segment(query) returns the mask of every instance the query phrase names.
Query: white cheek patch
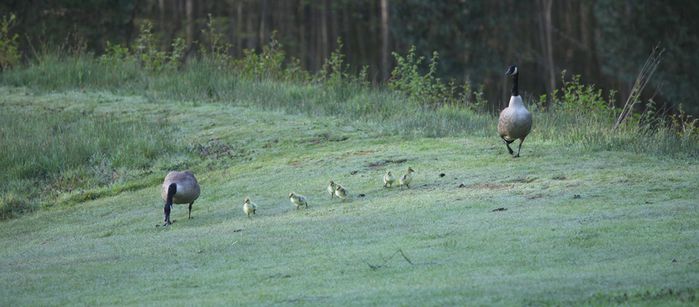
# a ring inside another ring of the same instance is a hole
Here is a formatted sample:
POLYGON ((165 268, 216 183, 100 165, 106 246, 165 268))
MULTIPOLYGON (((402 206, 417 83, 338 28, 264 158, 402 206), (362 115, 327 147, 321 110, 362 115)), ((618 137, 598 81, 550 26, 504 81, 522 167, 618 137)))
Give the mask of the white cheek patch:
POLYGON ((514 72, 511 74, 513 75, 517 74, 518 70, 519 69, 515 66, 514 72))

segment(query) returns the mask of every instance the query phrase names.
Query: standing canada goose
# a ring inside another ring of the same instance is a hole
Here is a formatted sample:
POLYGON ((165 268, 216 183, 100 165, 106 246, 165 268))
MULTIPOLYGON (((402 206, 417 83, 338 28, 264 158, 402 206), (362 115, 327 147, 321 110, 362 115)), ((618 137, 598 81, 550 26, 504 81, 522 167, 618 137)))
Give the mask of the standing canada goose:
POLYGON ((513 82, 512 95, 508 107, 502 110, 500 114, 498 126, 498 133, 505 143, 509 153, 515 157, 519 157, 522 144, 528 134, 531 130, 532 122, 532 115, 526 108, 523 103, 522 99, 518 92, 518 67, 515 65, 511 65, 506 72, 506 76, 512 76, 513 82), (516 156, 509 145, 517 139, 521 140, 520 141, 516 156))
POLYGON ((250 198, 248 197, 246 197, 244 201, 243 208, 244 213, 246 214, 249 219, 250 217, 251 214, 254 215, 256 214, 256 204, 251 202, 250 198))
POLYGON ((345 200, 347 197, 348 193, 346 189, 340 185, 338 184, 336 187, 335 191, 335 195, 339 198, 343 200, 345 200))
POLYGON ((407 173, 400 177, 399 182, 400 187, 405 186, 409 189, 409 185, 412 180, 414 171, 411 167, 408 167, 407 173))
POLYGON ((384 186, 385 187, 391 187, 394 182, 395 182, 395 178, 392 174, 390 170, 388 171, 387 171, 383 178, 384 186))
POLYGON ((296 194, 293 192, 292 191, 289 195, 290 202, 296 206, 296 209, 299 209, 300 206, 305 206, 305 208, 308 208, 306 197, 302 195, 296 194))
POLYGON ((331 195, 331 200, 334 197, 335 193, 336 185, 337 187, 336 183, 333 182, 335 181, 330 180, 329 184, 327 188, 328 193, 331 195))
POLYGON ((164 226, 171 224, 170 218, 170 214, 173 203, 176 204, 189 204, 188 210, 188 219, 191 219, 192 204, 200 196, 200 187, 193 173, 189 171, 180 172, 176 171, 172 171, 167 174, 162 185, 161 196, 165 202, 164 209, 164 226))

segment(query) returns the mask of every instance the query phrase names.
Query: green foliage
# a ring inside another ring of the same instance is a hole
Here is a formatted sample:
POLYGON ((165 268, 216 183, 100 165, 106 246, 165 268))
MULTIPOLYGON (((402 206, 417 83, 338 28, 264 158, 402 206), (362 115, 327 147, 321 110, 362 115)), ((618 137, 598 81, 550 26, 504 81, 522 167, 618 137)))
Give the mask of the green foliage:
POLYGON ((336 49, 331 53, 329 58, 325 61, 316 77, 317 81, 332 95, 331 99, 340 101, 344 101, 350 98, 357 93, 363 90, 367 90, 370 87, 367 76, 368 66, 363 67, 356 76, 350 73, 350 69, 349 64, 346 64, 346 58, 342 51, 344 46, 342 40, 338 37, 336 49))
POLYGON ((337 40, 337 46, 335 50, 331 53, 329 58, 324 62, 318 76, 319 80, 323 81, 327 84, 331 86, 336 86, 341 85, 344 80, 348 79, 349 75, 348 70, 349 66, 345 62, 345 56, 342 52, 343 45, 342 41, 339 37, 337 40))
POLYGON ((676 114, 672 114, 669 119, 670 125, 669 129, 677 134, 677 138, 678 137, 684 141, 690 141, 694 138, 696 140, 699 133, 699 119, 689 114, 683 109, 682 105, 679 105, 679 112, 676 114))
MULTIPOLYGON (((610 91, 609 96, 610 100, 606 102, 603 96, 602 90, 595 88, 595 85, 586 85, 582 83, 580 75, 573 75, 571 80, 565 80, 566 71, 562 71, 562 77, 563 85, 560 91, 561 97, 557 100, 555 105, 556 111, 569 112, 573 112, 587 116, 597 116, 608 117, 613 116, 616 111, 613 102, 614 92, 610 91)), ((553 95, 556 97, 559 91, 555 90, 553 95)))
POLYGON ((215 24, 215 20, 211 14, 208 14, 208 19, 205 28, 201 30, 204 41, 199 44, 202 57, 219 64, 220 69, 227 68, 232 59, 229 52, 232 48, 232 45, 225 40, 225 35, 218 30, 215 24))
POLYGON ((699 1, 667 1, 637 0, 633 4, 612 0, 597 0, 593 2, 594 14, 600 35, 595 46, 601 69, 606 75, 611 76, 616 80, 632 85, 639 70, 653 48, 660 45, 666 54, 648 87, 665 101, 673 104, 677 108, 681 103, 693 114, 699 114, 699 104, 696 99, 699 94, 699 88, 695 84, 698 75, 695 67, 699 67, 699 57, 696 52, 699 48, 699 20, 695 17, 699 9, 699 1))
MULTIPOLYGON (((268 44, 264 45, 261 53, 257 53, 253 50, 248 49, 244 50, 243 58, 236 61, 234 65, 239 74, 245 78, 256 80, 268 79, 269 80, 286 80, 293 79, 294 76, 290 75, 284 68, 284 63, 286 56, 282 46, 273 33, 268 44)), ((293 71, 297 71, 295 68, 293 71)))
POLYGON ((183 59, 185 50, 187 46, 183 38, 177 38, 171 43, 172 51, 168 52, 159 49, 157 40, 152 31, 152 25, 150 21, 144 21, 140 28, 139 35, 135 41, 135 46, 133 52, 134 55, 147 71, 156 72, 167 70, 173 70, 178 68, 183 59))
POLYGON ((31 212, 36 209, 36 205, 24 197, 20 196, 14 192, 3 191, 2 195, 0 195, 0 220, 8 219, 19 216, 23 214, 31 212))
POLYGON ((119 44, 112 44, 111 42, 107 41, 105 50, 104 55, 100 56, 100 60, 110 65, 115 66, 119 65, 128 60, 131 56, 130 52, 128 48, 119 44))
POLYGON ((556 97, 550 109, 544 110, 546 96, 541 96, 538 104, 533 105, 534 119, 534 132, 544 139, 565 143, 588 150, 623 150, 668 155, 695 155, 699 149, 699 138, 696 134, 696 122, 689 116, 682 113, 668 117, 657 113, 651 101, 645 112, 631 117, 617 130, 612 128, 621 110, 613 106, 615 91, 610 91, 605 99, 602 91, 591 85, 582 84, 580 76, 573 76, 571 80, 563 80, 563 87, 555 92, 556 97))
MULTIPOLYGON (((192 60, 175 74, 164 71, 148 71, 140 67, 134 57, 127 56, 123 47, 110 45, 109 51, 99 61, 87 55, 58 57, 48 54, 24 69, 14 70, 0 75, 3 84, 53 90, 76 88, 108 90, 129 95, 145 95, 150 101, 170 100, 203 102, 214 101, 246 105, 264 109, 283 110, 293 114, 330 115, 377 124, 384 133, 407 135, 447 136, 469 134, 488 135, 494 134, 496 119, 488 112, 482 85, 476 89, 469 83, 444 82, 435 76, 437 59, 436 54, 424 75, 420 71, 424 59, 417 57, 414 48, 405 56, 396 55, 398 64, 388 85, 389 89, 371 87, 366 80, 366 67, 357 76, 351 73, 339 46, 325 62, 324 70, 316 76, 315 82, 310 82, 309 74, 292 61, 286 63, 285 54, 273 38, 260 54, 248 50, 243 58, 234 60, 233 69, 221 69, 220 61, 207 57, 192 60)), ((686 155, 695 153, 699 142, 688 117, 677 117, 674 121, 669 118, 651 129, 642 126, 652 114, 631 117, 617 132, 611 129, 618 112, 613 106, 614 91, 610 91, 607 97, 593 85, 584 84, 578 75, 563 81, 563 87, 555 92, 556 96, 550 110, 530 101, 526 101, 534 114, 534 129, 531 138, 538 137, 556 142, 566 142, 581 149, 592 150, 622 149, 640 152, 686 155)))
MULTIPOLYGON (((3 171, 0 175, 0 193, 16 191, 28 198, 27 203, 33 203, 39 200, 47 201, 48 195, 43 195, 40 191, 68 191, 103 186, 117 182, 123 177, 135 171, 150 167, 153 163, 164 155, 181 150, 166 121, 156 118, 130 115, 122 117, 109 113, 94 113, 88 110, 78 111, 62 111, 61 107, 54 107, 45 105, 37 108, 25 108, 21 110, 5 106, 0 116, 0 147, 4 153, 0 157, 0 167, 3 171)), ((6 200, 7 206, 14 208, 23 203, 6 200)))
POLYGON ((13 13, 8 16, 2 16, 0 23, 0 72, 16 66, 19 62, 21 56, 18 50, 18 39, 19 35, 17 33, 11 34, 10 32, 16 21, 16 17, 13 13))
MULTIPOLYGON (((213 166, 190 155, 149 168, 154 175, 138 174, 124 183, 89 190, 60 193, 59 199, 72 205, 51 207, 14 220, 0 222, 0 289, 0 306, 109 304, 120 305, 176 304, 215 305, 365 305, 486 305, 696 305, 699 268, 693 264, 699 249, 696 243, 699 215, 696 205, 699 166, 693 158, 660 157, 621 151, 584 151, 565 142, 542 140, 536 130, 525 144, 522 158, 512 160, 494 131, 494 117, 484 116, 488 133, 476 137, 467 129, 447 138, 398 137, 384 131, 398 125, 391 120, 374 124, 334 117, 243 108, 236 105, 159 100, 154 103, 142 98, 90 92, 73 94, 9 93, 2 87, 2 107, 33 108, 29 102, 76 111, 94 104, 101 111, 166 115, 172 129, 203 156, 221 157, 213 166), (158 186, 169 167, 192 168, 202 184, 202 194, 193 207, 192 220, 187 220, 187 205, 175 205, 172 210, 173 226, 160 227, 163 209, 158 186), (410 166, 417 171, 410 189, 382 188, 381 178, 387 169, 401 175, 410 166), (347 187, 353 198, 345 202, 329 198, 324 189, 329 178, 347 187), (310 209, 296 211, 284 196, 291 190, 307 195, 310 209), (258 204, 257 214, 249 220, 240 209, 246 195, 258 204), (230 150, 247 160, 228 159, 230 150), (177 291, 156 291, 162 284, 177 291), (244 285, 254 285, 243 291, 230 291, 244 285)), ((317 87, 268 81, 240 81, 241 93, 259 87, 242 100, 283 98, 279 105, 296 103, 319 95, 317 87)), ((467 119, 459 109, 444 108, 436 115, 429 110, 415 114, 404 113, 404 120, 420 119, 415 128, 430 130, 441 122, 467 119)), ((397 94, 386 91, 357 93, 346 105, 379 108, 395 95, 394 113, 405 107, 397 94), (365 99, 374 104, 358 104, 365 99)))
POLYGON ((420 73, 421 67, 425 57, 417 57, 415 47, 412 45, 405 57, 399 54, 394 52, 393 55, 396 61, 396 66, 393 70, 388 85, 390 89, 401 92, 412 100, 420 104, 432 105, 444 103, 445 98, 450 95, 447 94, 448 88, 436 77, 436 73, 438 58, 438 53, 434 51, 428 70, 424 75, 420 73))

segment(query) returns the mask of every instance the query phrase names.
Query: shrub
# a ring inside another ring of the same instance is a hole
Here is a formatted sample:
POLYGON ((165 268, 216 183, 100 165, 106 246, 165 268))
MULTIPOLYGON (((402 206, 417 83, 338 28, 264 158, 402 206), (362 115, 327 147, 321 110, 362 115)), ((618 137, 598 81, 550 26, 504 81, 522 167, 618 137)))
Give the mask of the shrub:
POLYGON ((172 70, 178 68, 184 57, 184 52, 187 47, 183 38, 176 38, 171 44, 172 50, 168 55, 168 52, 161 50, 157 47, 157 41, 152 31, 152 23, 146 20, 140 27, 139 35, 135 41, 135 46, 134 54, 147 71, 158 72, 165 70, 172 70))
POLYGON ((18 195, 12 192, 8 192, 3 194, 0 198, 0 220, 7 219, 17 216, 21 214, 30 212, 36 209, 35 205, 25 198, 18 195))
POLYGON ((446 83, 437 77, 437 71, 439 56, 437 52, 433 52, 426 73, 422 74, 420 71, 425 57, 417 57, 415 46, 412 46, 404 57, 394 51, 393 55, 396 61, 396 65, 391 74, 391 77, 388 83, 388 87, 405 95, 412 101, 418 105, 429 106, 435 108, 446 105, 460 107, 470 105, 473 101, 472 94, 479 98, 478 103, 482 103, 482 93, 473 93, 470 88, 470 84, 466 83, 458 87, 454 81, 450 81, 446 83))
POLYGON ((10 29, 14 26, 16 19, 15 14, 11 14, 8 16, 3 16, 0 22, 0 71, 3 71, 15 66, 19 63, 20 58, 20 54, 18 50, 18 34, 10 34, 10 29))
POLYGON ((208 13, 208 20, 205 28, 201 30, 205 43, 203 42, 199 44, 199 48, 201 56, 217 64, 217 68, 222 69, 227 67, 230 63, 232 59, 228 51, 232 49, 232 45, 226 41, 224 34, 217 30, 212 15, 208 13))

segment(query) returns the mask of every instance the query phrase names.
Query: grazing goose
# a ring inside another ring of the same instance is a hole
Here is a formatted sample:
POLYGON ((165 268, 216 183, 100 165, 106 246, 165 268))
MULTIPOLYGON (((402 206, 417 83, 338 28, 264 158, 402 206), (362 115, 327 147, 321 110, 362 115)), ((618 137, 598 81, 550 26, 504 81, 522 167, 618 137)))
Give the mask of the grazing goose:
POLYGON ((249 197, 246 197, 244 201, 243 208, 244 213, 246 214, 249 219, 250 217, 251 213, 252 215, 256 214, 256 204, 252 202, 251 201, 249 197))
POLYGON ((385 187, 391 187, 394 182, 395 182, 395 178, 391 172, 390 170, 388 171, 387 171, 383 178, 384 186, 385 187))
POLYGON ((333 182, 335 181, 330 180, 329 184, 327 188, 328 193, 331 195, 331 200, 334 197, 337 184, 333 182))
POLYGON ((518 67, 515 65, 511 65, 506 72, 506 76, 511 76, 513 79, 512 95, 508 107, 502 110, 500 114, 498 126, 498 133, 505 143, 509 153, 515 157, 519 157, 522 144, 524 140, 531 130, 532 122, 532 115, 526 108, 523 103, 522 99, 518 92, 518 67), (516 156, 509 145, 517 139, 521 140, 520 141, 516 156))
POLYGON ((408 167, 407 173, 400 177, 399 182, 400 187, 405 186, 409 189, 409 185, 413 178, 413 176, 414 170, 410 167, 408 167))
POLYGON ((339 198, 343 200, 345 200, 347 197, 348 193, 346 189, 340 185, 338 184, 336 187, 335 191, 335 195, 339 198))
POLYGON ((180 172, 176 171, 173 171, 168 173, 163 182, 161 196, 165 202, 164 211, 164 226, 171 224, 170 218, 170 214, 173 203, 176 204, 189 204, 188 211, 188 219, 191 219, 192 204, 200 196, 200 187, 194 175, 189 171, 180 172))
POLYGON ((297 210, 298 210, 300 206, 305 206, 305 208, 308 208, 306 197, 302 195, 296 194, 293 192, 292 191, 289 195, 290 202, 295 205, 297 210))

